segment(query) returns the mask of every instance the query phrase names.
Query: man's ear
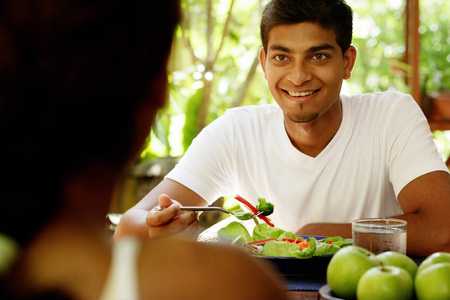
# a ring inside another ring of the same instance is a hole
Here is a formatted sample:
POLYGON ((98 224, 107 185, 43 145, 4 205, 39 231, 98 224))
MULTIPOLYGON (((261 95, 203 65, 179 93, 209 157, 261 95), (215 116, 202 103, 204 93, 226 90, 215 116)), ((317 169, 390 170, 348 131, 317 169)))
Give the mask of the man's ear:
POLYGON ((357 52, 356 48, 354 46, 350 45, 344 55, 344 79, 348 79, 351 77, 351 73, 354 66, 356 60, 357 52))
POLYGON ((266 54, 263 47, 261 47, 259 51, 259 58, 262 69, 265 75, 266 69, 265 70, 266 65, 266 54))

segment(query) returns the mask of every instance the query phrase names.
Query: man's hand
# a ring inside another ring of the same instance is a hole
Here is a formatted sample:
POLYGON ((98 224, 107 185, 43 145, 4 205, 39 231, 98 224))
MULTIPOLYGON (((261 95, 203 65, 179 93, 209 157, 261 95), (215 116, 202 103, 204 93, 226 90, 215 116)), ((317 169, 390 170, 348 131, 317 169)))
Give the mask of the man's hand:
POLYGON ((165 194, 163 194, 158 197, 159 206, 156 206, 147 213, 146 222, 148 229, 149 238, 178 234, 184 237, 197 239, 199 233, 197 213, 193 211, 180 211, 181 204, 174 200, 165 194))
POLYGON ((124 236, 132 235, 142 239, 153 238, 160 236, 179 235, 184 238, 196 238, 200 232, 198 226, 197 213, 192 211, 180 211, 181 204, 187 206, 207 206, 208 204, 204 199, 191 190, 177 182, 169 179, 164 179, 148 194, 133 207, 123 214, 114 234, 114 239, 116 240, 124 236), (163 208, 163 210, 155 209, 155 207, 163 208), (172 200, 177 199, 178 201, 172 200))

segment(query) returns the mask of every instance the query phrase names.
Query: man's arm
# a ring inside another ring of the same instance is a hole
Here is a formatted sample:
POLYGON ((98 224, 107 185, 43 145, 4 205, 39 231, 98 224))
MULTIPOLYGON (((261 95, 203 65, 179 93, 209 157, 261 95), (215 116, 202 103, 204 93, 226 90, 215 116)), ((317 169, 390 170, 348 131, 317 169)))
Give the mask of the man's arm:
MULTIPOLYGON (((393 217, 408 221, 407 230, 407 249, 408 255, 412 255, 427 256, 432 253, 439 251, 443 251, 450 252, 450 175, 442 171, 436 171, 421 176, 407 184, 399 194, 398 199, 404 213, 404 215, 393 217)), ((351 224, 312 223, 305 226, 298 231, 297 234, 308 235, 339 236, 351 238, 351 224)))
POLYGON ((397 217, 408 221, 407 230, 408 234, 407 241, 407 248, 408 254, 425 256, 438 251, 443 251, 450 252, 450 175, 442 171, 436 171, 424 175, 417 178, 408 184, 399 194, 398 199, 405 214, 397 217))
POLYGON ((123 214, 114 234, 114 239, 129 235, 137 236, 144 239, 165 235, 169 235, 178 233, 182 231, 197 231, 198 224, 197 213, 190 211, 179 211, 180 204, 192 206, 203 206, 208 205, 206 201, 194 192, 183 185, 170 179, 165 179, 133 207, 123 214), (167 208, 161 211, 156 211, 152 209, 158 205, 167 208))

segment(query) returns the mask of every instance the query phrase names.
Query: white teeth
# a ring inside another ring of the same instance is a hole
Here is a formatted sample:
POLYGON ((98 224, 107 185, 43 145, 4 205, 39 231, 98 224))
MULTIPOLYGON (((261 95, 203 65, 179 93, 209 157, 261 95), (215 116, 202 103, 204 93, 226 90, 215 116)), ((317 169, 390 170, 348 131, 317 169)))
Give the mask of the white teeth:
POLYGON ((302 92, 288 91, 289 95, 297 97, 301 97, 310 95, 314 93, 314 91, 302 92))

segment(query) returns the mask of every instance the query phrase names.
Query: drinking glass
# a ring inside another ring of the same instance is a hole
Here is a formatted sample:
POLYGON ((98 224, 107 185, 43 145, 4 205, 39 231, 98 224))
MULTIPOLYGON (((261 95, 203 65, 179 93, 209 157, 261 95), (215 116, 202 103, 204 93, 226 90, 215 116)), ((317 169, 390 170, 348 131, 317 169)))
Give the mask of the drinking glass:
POLYGON ((352 234, 353 244, 366 249, 376 254, 388 251, 395 251, 406 255, 407 233, 407 222, 403 220, 391 218, 367 218, 363 219, 359 219, 352 222, 352 234))

